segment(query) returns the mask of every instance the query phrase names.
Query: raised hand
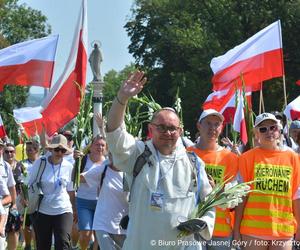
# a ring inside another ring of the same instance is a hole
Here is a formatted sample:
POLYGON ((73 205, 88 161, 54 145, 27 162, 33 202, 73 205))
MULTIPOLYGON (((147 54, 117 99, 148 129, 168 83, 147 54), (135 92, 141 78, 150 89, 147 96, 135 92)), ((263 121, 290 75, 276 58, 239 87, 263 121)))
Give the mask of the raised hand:
POLYGON ((146 83, 147 79, 148 78, 144 77, 144 72, 142 71, 137 71, 132 73, 131 73, 126 81, 124 81, 119 90, 118 95, 119 100, 124 102, 124 103, 130 98, 136 95, 141 92, 145 83, 146 83))
POLYGON ((95 115, 95 118, 98 128, 101 129, 104 127, 104 121, 101 113, 97 112, 95 115))

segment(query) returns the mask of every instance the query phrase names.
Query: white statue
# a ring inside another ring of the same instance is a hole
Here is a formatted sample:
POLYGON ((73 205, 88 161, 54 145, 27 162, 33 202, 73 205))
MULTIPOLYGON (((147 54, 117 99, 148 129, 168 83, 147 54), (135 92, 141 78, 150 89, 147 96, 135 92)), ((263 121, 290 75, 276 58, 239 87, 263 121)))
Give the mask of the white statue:
POLYGON ((101 52, 99 48, 100 43, 94 42, 93 46, 94 48, 90 55, 89 60, 89 61, 93 75, 93 81, 98 82, 102 80, 100 69, 100 65, 103 60, 101 52))

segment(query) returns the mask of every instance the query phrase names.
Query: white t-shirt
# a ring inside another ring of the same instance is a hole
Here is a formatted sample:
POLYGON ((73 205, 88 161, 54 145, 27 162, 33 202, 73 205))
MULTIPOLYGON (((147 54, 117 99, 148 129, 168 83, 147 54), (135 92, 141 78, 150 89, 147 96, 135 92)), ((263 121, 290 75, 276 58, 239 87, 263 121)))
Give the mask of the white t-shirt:
POLYGON ((9 163, 8 162, 4 162, 4 160, 0 160, 0 175, 6 182, 8 187, 12 187, 15 186, 16 183, 13 176, 12 169, 9 163))
MULTIPOLYGON (((86 183, 80 183, 80 185, 77 191, 77 197, 80 198, 88 200, 97 200, 98 196, 98 185, 92 185, 90 186, 86 183)), ((88 171, 92 168, 97 167, 97 168, 101 168, 98 163, 95 163, 91 161, 89 156, 88 154, 86 164, 84 169, 83 172, 84 173, 88 171)))
MULTIPOLYGON (((57 215, 62 214, 68 212, 72 212, 72 207, 69 195, 67 191, 73 191, 73 183, 71 179, 73 166, 72 164, 64 159, 60 164, 55 165, 50 163, 47 156, 45 169, 42 175, 41 180, 41 185, 44 196, 42 200, 40 205, 39 212, 49 215, 57 215)), ((41 158, 35 161, 30 175, 29 184, 32 184, 36 177, 37 171, 41 164, 41 158)))
MULTIPOLYGON (((102 187, 99 194, 98 200, 94 217, 93 226, 93 230, 102 230, 109 233, 114 234, 124 234, 127 232, 120 228, 120 221, 124 216, 128 214, 128 203, 127 199, 128 193, 123 191, 123 174, 124 173, 112 170, 110 167, 107 167, 106 173, 104 178, 102 187)), ((86 181, 89 186, 99 186, 101 178, 105 165, 108 164, 108 160, 103 162, 102 167, 96 167, 91 169, 83 174, 86 181)))
POLYGON ((30 173, 32 167, 34 162, 33 162, 28 159, 25 160, 21 162, 25 168, 28 174, 30 173))
POLYGON ((73 151, 72 153, 64 155, 64 157, 62 157, 73 165, 75 164, 75 160, 73 155, 73 151))
MULTIPOLYGON (((0 194, 1 198, 4 196, 9 195, 9 191, 7 185, 7 184, 3 178, 2 177, 1 175, 0 178, 0 194)), ((7 214, 7 212, 5 208, 3 206, 1 200, 0 201, 0 215, 7 214)))

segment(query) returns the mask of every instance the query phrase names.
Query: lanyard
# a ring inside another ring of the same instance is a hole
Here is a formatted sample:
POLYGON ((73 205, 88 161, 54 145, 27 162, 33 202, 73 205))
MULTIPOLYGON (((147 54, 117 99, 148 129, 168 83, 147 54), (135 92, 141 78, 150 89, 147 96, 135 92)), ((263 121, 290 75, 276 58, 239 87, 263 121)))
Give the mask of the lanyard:
POLYGON ((60 163, 57 175, 56 174, 55 167, 54 169, 54 164, 51 163, 53 172, 54 179, 55 191, 56 189, 60 184, 61 186, 61 182, 59 176, 60 178, 61 163, 60 163))
POLYGON ((169 171, 174 167, 176 160, 176 150, 175 152, 173 162, 169 168, 167 170, 163 176, 161 170, 161 166, 160 162, 161 162, 158 151, 156 148, 156 155, 158 160, 159 168, 159 176, 158 180, 157 187, 158 188, 162 179, 164 179, 169 171))

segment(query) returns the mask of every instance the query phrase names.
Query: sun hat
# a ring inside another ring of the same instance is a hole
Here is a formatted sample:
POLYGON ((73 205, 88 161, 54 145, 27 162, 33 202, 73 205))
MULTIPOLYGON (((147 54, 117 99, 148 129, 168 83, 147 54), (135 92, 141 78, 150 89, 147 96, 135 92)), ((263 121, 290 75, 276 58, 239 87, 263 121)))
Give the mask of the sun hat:
POLYGON ((290 129, 300 129, 300 120, 295 120, 291 122, 290 129))
POLYGON ((202 122, 200 121, 202 120, 208 116, 213 115, 219 117, 222 121, 223 122, 224 120, 224 116, 220 113, 217 111, 213 109, 207 109, 203 111, 200 116, 198 120, 198 122, 202 122))
POLYGON ((266 120, 271 120, 276 122, 277 123, 280 121, 275 117, 276 116, 270 113, 263 113, 261 114, 256 117, 254 127, 256 127, 261 123, 266 120))
POLYGON ((67 140, 65 136, 61 134, 59 134, 54 136, 51 142, 47 147, 48 148, 53 149, 59 147, 63 148, 67 150, 67 152, 71 153, 72 151, 72 150, 69 146, 68 148, 67 140))

